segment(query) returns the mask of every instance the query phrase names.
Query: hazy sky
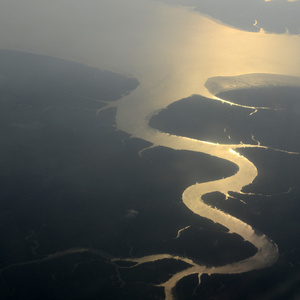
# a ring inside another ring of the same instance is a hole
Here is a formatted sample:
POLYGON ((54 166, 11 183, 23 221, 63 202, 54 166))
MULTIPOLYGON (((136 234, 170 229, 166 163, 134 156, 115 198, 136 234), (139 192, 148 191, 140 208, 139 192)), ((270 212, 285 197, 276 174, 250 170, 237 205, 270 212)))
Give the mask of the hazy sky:
POLYGON ((152 28, 159 13, 159 5, 154 5, 155 1, 141 0, 90 0, 86 1, 78 0, 54 0, 50 1, 40 0, 28 0, 24 1, 10 0, 2 0, 0 14, 0 48, 16 49, 52 55, 86 63, 91 65, 100 66, 93 58, 98 57, 102 59, 102 66, 104 61, 108 67, 118 64, 121 70, 124 64, 131 65, 130 58, 135 50, 142 47, 148 38, 147 33, 150 27, 152 28))
MULTIPOLYGON (((286 24, 292 24, 299 28, 299 1, 290 3, 282 0, 267 2, 260 0, 130 0, 28 0, 24 1, 12 0, 2 0, 0 12, 0 48, 28 51, 63 58, 114 71, 139 77, 139 69, 151 71, 155 59, 155 69, 159 64, 162 70, 154 70, 158 75, 165 76, 180 65, 196 69, 192 71, 199 73, 200 67, 205 65, 199 60, 206 56, 205 61, 211 60, 210 70, 212 76, 221 75, 232 75, 228 66, 239 67, 235 72, 278 72, 286 74, 297 75, 295 71, 290 72, 290 63, 282 53, 287 53, 290 60, 298 57, 298 39, 286 38, 279 39, 274 36, 257 36, 258 40, 254 36, 245 34, 245 41, 240 39, 238 31, 231 31, 223 27, 210 24, 198 17, 199 13, 190 13, 192 5, 198 10, 239 28, 254 30, 260 29, 252 25, 257 18, 257 26, 267 25, 263 28, 273 31, 285 31, 286 24), (269 65, 266 69, 261 63, 248 60, 239 61, 239 56, 246 52, 244 48, 257 54, 253 58, 269 54, 269 65), (229 59, 224 53, 235 55, 235 60, 229 59), (275 66, 279 59, 285 59, 279 64, 285 68, 275 66), (221 63, 226 63, 228 68, 219 69, 221 63), (187 4, 183 9, 175 3, 187 4), (239 47, 232 43, 241 40, 239 47), (221 74, 215 72, 216 65, 221 74), (247 69, 247 61, 252 65, 247 69), (287 48, 282 52, 282 46, 287 48), (171 1, 174 5, 166 4, 171 1)), ((295 60, 292 67, 298 64, 295 60)), ((288 27, 292 32, 292 25, 288 27)))
POLYGON ((225 0, 163 0, 168 3, 175 3, 194 7, 195 10, 208 15, 227 24, 244 30, 253 31, 259 31, 262 27, 266 32, 279 33, 284 33, 287 31, 292 34, 300 34, 300 2, 296 0, 225 0), (257 20, 257 26, 254 26, 255 20, 257 20))

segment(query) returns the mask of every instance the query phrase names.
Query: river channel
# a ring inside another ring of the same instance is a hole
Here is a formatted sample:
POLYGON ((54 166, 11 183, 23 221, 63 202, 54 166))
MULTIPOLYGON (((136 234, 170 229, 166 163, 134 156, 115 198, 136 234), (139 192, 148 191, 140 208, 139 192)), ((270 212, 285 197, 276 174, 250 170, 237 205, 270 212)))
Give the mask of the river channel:
MULTIPOLYGON (((146 1, 130 0, 121 2, 113 0, 98 4, 94 1, 86 1, 85 12, 90 17, 84 18, 80 1, 65 1, 65 5, 60 5, 60 10, 55 13, 51 5, 46 9, 39 8, 39 13, 33 15, 29 9, 23 8, 23 34, 15 31, 13 25, 10 35, 3 35, 1 39, 1 48, 28 51, 75 61, 103 69, 107 69, 137 78, 141 84, 136 90, 116 103, 117 111, 116 119, 117 129, 127 132, 130 136, 148 141, 155 146, 161 146, 177 150, 186 150, 204 153, 233 162, 239 169, 235 175, 215 181, 196 184, 186 188, 182 196, 183 203, 195 214, 207 218, 228 228, 230 233, 238 234, 257 248, 255 255, 241 261, 218 267, 199 265, 190 258, 174 256, 168 253, 125 259, 140 264, 168 258, 184 261, 189 264, 189 268, 174 275, 166 282, 162 284, 165 290, 166 299, 173 299, 172 290, 180 279, 191 274, 198 274, 199 278, 203 274, 227 274, 242 273, 272 265, 278 259, 278 246, 265 235, 256 233, 251 225, 204 203, 202 199, 203 195, 217 191, 228 197, 228 192, 240 192, 244 186, 251 184, 257 175, 257 168, 253 163, 235 151, 239 148, 260 146, 238 144, 234 145, 220 144, 167 134, 148 127, 149 118, 153 115, 173 102, 194 94, 198 94, 220 102, 205 86, 208 79, 218 76, 238 76, 244 74, 269 74, 262 78, 257 75, 250 75, 242 81, 232 81, 231 89, 247 86, 298 85, 297 79, 284 76, 300 76, 299 37, 287 34, 268 34, 262 30, 254 34, 225 26, 195 12, 188 8, 168 6, 157 1, 146 1), (39 25, 39 29, 32 27, 40 19, 44 19, 39 25), (116 13, 112 17, 111 13, 115 8, 116 13), (281 74, 276 79, 272 74, 281 74), (69 26, 62 26, 64 20, 69 26), (51 18, 51 12, 55 14, 55 18, 51 18)), ((4 15, 2 21, 7 27, 10 22, 4 15)), ((252 107, 250 112, 255 112, 256 108, 252 107)))
MULTIPOLYGON (((140 138, 150 142, 155 146, 162 146, 177 150, 186 150, 204 153, 230 161, 237 165, 239 169, 235 175, 220 180, 192 185, 185 190, 182 196, 183 202, 191 211, 200 216, 207 218, 228 228, 230 233, 235 233, 251 243, 257 248, 257 253, 253 256, 244 260, 219 267, 209 267, 195 263, 192 259, 184 257, 174 257, 169 254, 154 255, 138 258, 127 259, 138 264, 169 258, 183 261, 190 264, 190 268, 173 275, 169 280, 161 285, 165 290, 166 299, 173 299, 172 290, 181 279, 192 274, 198 274, 199 282, 202 274, 230 274, 246 272, 267 267, 276 262, 279 254, 277 245, 265 235, 256 232, 251 226, 236 218, 204 203, 202 199, 203 195, 217 191, 222 193, 228 198, 228 191, 240 193, 243 187, 253 182, 257 175, 257 167, 250 161, 233 150, 242 147, 261 147, 252 145, 228 145, 212 143, 164 133, 153 129, 147 125, 151 116, 167 106, 174 101, 196 93, 210 97, 214 101, 223 99, 218 99, 204 88, 204 84, 211 74, 218 75, 224 75, 247 74, 249 76, 232 77, 229 86, 218 82, 218 78, 210 79, 210 86, 213 81, 220 86, 218 92, 230 89, 237 89, 246 87, 287 86, 299 86, 300 81, 298 77, 276 76, 270 74, 248 74, 253 72, 284 72, 278 62, 287 59, 283 48, 277 53, 268 52, 267 48, 281 40, 291 42, 295 37, 283 35, 279 36, 267 34, 262 31, 258 33, 248 33, 225 27, 190 12, 192 21, 199 22, 193 26, 193 35, 189 35, 189 47, 182 47, 183 52, 172 44, 168 49, 170 55, 165 57, 172 70, 165 78, 161 78, 161 61, 166 62, 159 56, 158 65, 152 66, 149 71, 151 78, 147 78, 144 85, 143 77, 138 77, 141 82, 141 86, 131 94, 119 101, 116 120, 118 129, 125 131, 133 137, 140 138), (250 66, 249 61, 255 62, 250 66), (281 59, 277 56, 281 52, 281 59), (169 62, 171 56, 173 63, 169 62), (157 74, 154 72, 157 66, 157 74)), ((165 49, 166 44, 157 46, 165 49)), ((258 108, 252 107, 252 114, 258 108)), ((295 74, 292 69, 288 75, 295 74)))

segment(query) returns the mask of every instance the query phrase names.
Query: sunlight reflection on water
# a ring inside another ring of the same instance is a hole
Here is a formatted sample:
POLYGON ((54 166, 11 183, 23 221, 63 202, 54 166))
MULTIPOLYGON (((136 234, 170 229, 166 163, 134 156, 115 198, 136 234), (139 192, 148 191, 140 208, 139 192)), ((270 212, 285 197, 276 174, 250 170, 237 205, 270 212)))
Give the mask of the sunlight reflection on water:
MULTIPOLYGON (((187 207, 195 213, 224 225, 232 232, 237 233, 257 247, 258 251, 256 255, 245 260, 221 267, 209 268, 197 265, 189 258, 174 257, 169 254, 154 255, 130 260, 140 263, 167 258, 179 259, 191 263, 191 268, 176 274, 164 285, 167 299, 172 298, 172 289, 180 279, 189 274, 200 273, 239 273, 267 266, 276 261, 278 253, 276 245, 263 235, 257 235, 249 225, 233 217, 207 205, 201 200, 201 196, 208 192, 219 191, 227 195, 229 191, 239 192, 243 186, 250 184, 257 175, 256 167, 249 161, 232 150, 235 145, 220 145, 162 133, 148 127, 148 121, 151 115, 175 101, 193 94, 199 94, 209 97, 213 96, 205 87, 206 80, 215 76, 234 76, 242 74, 264 73, 300 76, 300 41, 299 36, 267 34, 262 31, 255 33, 245 32, 218 24, 186 8, 168 6, 157 1, 128 0, 124 1, 85 1, 83 6, 80 0, 69 0, 62 3, 54 0, 41 6, 37 0, 21 2, 14 8, 14 1, 5 1, 1 5, 0 19, 1 47, 38 53, 75 61, 137 77, 141 84, 136 90, 119 101, 116 119, 117 128, 157 145, 168 147, 174 149, 202 152, 234 162, 239 166, 239 171, 234 176, 213 182, 191 186, 183 193, 183 200, 187 207), (10 27, 9 35, 3 28, 10 27), (37 7, 35 11, 29 8, 33 5, 37 7)), ((244 81, 250 86, 258 84, 252 81, 244 81)))

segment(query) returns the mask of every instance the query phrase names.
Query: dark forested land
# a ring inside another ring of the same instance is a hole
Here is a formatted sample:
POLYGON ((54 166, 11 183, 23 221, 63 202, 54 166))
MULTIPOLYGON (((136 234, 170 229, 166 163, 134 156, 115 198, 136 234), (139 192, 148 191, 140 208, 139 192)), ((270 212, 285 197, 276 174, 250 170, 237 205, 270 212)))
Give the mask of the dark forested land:
POLYGON ((202 262, 219 265, 255 254, 255 248, 236 236, 228 234, 226 228, 192 214, 182 203, 181 194, 190 184, 212 180, 232 175, 238 170, 233 164, 204 154, 172 150, 160 147, 144 151, 142 157, 137 152, 151 145, 143 140, 129 138, 128 134, 115 129, 115 107, 105 109, 107 102, 117 100, 137 86, 137 80, 109 72, 105 72, 74 63, 38 55, 6 51, 0 51, 0 186, 0 265, 0 299, 151 299, 163 297, 163 289, 152 285, 165 281, 175 272, 188 267, 183 262, 170 260, 146 264, 133 269, 121 268, 121 262, 115 263, 112 258, 168 253, 192 257, 202 262), (176 239, 178 230, 188 225, 192 226, 176 239))
POLYGON ((243 143, 256 145, 259 141, 262 145, 290 151, 300 151, 300 140, 296 137, 300 136, 300 89, 295 87, 273 87, 271 88, 258 88, 235 90, 218 94, 217 96, 223 99, 245 106, 258 107, 258 111, 254 113, 254 109, 237 106, 196 95, 178 101, 173 103, 153 117, 150 121, 151 126, 160 130, 174 134, 195 138, 216 143, 235 144, 243 143), (270 109, 260 109, 266 107, 270 109))

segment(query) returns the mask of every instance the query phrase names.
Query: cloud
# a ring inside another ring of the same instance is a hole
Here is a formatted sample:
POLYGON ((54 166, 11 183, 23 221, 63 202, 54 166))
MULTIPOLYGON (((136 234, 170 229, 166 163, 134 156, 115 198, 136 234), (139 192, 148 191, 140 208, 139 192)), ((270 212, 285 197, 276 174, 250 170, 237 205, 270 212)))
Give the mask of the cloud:
POLYGON ((208 15, 214 19, 218 20, 227 25, 247 31, 254 32, 258 32, 261 28, 266 32, 279 34, 288 32, 290 34, 300 34, 300 20, 299 16, 300 12, 300 2, 297 0, 246 0, 242 1, 238 0, 187 0, 163 0, 170 4, 175 3, 192 7, 196 11, 208 15), (253 25, 256 24, 255 19, 260 27, 253 25))
POLYGON ((125 217, 128 218, 132 218, 136 217, 139 213, 138 211, 132 209, 128 209, 125 217))

